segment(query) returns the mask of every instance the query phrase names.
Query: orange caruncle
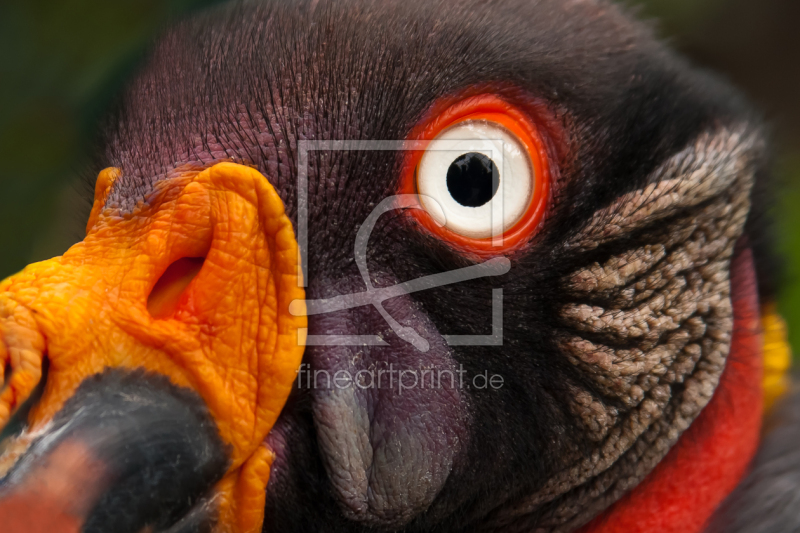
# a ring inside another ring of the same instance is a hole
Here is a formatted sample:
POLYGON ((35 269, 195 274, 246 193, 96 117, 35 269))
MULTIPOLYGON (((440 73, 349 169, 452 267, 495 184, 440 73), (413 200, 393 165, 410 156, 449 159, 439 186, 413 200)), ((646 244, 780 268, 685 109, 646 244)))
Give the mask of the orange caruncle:
POLYGON ((43 357, 49 358, 49 374, 42 398, 29 415, 32 432, 46 425, 85 378, 108 367, 141 368, 168 376, 174 384, 194 389, 205 401, 224 441, 230 445, 230 467, 220 484, 220 512, 242 531, 258 530, 263 519, 264 495, 272 454, 263 444, 290 392, 304 349, 298 330, 306 327, 306 317, 289 315, 289 302, 305 298, 298 279, 298 246, 281 200, 267 180, 254 169, 231 163, 219 163, 202 171, 189 169, 159 182, 156 190, 130 214, 103 206, 119 172, 109 168, 100 174, 86 238, 58 258, 34 264, 0 284, 0 370, 7 361, 13 373, 0 399, 0 426, 30 394, 40 378, 43 357))

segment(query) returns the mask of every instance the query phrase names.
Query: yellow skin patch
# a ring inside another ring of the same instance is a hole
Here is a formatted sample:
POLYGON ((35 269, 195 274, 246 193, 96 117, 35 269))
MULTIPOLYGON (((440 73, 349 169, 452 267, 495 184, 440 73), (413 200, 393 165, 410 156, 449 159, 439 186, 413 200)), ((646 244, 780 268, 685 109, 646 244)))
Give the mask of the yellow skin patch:
POLYGON ((790 381, 788 374, 791 364, 791 349, 787 339, 787 331, 785 322, 778 313, 774 304, 767 304, 762 310, 762 326, 764 342, 763 353, 764 363, 763 389, 765 410, 769 410, 779 398, 788 391, 790 381))
POLYGON ((86 238, 59 257, 33 265, 0 283, 0 373, 7 363, 12 370, 7 386, 0 395, 0 427, 38 384, 45 353, 51 365, 43 396, 30 414, 31 431, 39 430, 53 417, 84 379, 109 367, 142 368, 168 376, 174 384, 191 388, 203 398, 231 452, 229 471, 219 485, 220 527, 231 532, 258 531, 263 520, 264 494, 273 454, 262 444, 284 406, 301 360, 304 342, 297 335, 307 318, 288 313, 289 303, 305 297, 298 281, 298 246, 281 200, 266 178, 250 167, 223 162, 204 170, 187 170, 159 182, 155 192, 130 215, 102 207, 119 173, 115 168, 100 172, 86 238), (173 262, 188 258, 205 258, 200 269, 189 269, 151 295, 154 287, 173 262))

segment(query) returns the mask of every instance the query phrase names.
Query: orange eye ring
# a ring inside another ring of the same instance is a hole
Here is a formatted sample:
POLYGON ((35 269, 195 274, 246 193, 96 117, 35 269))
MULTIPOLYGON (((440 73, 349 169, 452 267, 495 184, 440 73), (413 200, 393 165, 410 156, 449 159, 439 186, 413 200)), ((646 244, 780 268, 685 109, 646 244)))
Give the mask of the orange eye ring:
MULTIPOLYGON (((550 173, 548 152, 536 126, 524 112, 508 102, 493 94, 483 94, 467 98, 449 106, 431 121, 422 124, 412 131, 408 141, 432 141, 448 128, 466 121, 485 121, 501 126, 514 135, 527 152, 531 165, 533 181, 529 205, 520 218, 509 228, 502 233, 501 237, 473 238, 462 235, 438 224, 421 205, 408 211, 421 226, 454 247, 465 253, 482 257, 498 255, 520 247, 533 235, 545 214, 550 188, 550 173)), ((400 187, 400 194, 418 194, 417 177, 418 169, 426 149, 413 149, 408 151, 404 162, 400 187)))

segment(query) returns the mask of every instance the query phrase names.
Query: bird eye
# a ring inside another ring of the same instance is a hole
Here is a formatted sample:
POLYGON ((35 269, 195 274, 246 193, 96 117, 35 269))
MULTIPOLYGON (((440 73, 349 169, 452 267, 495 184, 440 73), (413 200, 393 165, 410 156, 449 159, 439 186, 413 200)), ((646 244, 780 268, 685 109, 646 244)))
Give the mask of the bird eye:
POLYGON ((454 245, 479 254, 497 252, 524 241, 535 229, 543 214, 549 181, 547 160, 542 141, 532 121, 519 110, 493 95, 483 95, 464 100, 444 110, 417 137, 430 141, 412 157, 413 176, 407 178, 405 191, 418 194, 420 210, 415 215, 425 227, 454 245))
POLYGON ((483 239, 504 233, 521 219, 528 207, 534 178, 529 155, 512 133, 498 124, 483 120, 467 120, 448 128, 430 143, 421 160, 417 173, 417 186, 421 205, 437 222, 453 232, 469 238, 483 239))

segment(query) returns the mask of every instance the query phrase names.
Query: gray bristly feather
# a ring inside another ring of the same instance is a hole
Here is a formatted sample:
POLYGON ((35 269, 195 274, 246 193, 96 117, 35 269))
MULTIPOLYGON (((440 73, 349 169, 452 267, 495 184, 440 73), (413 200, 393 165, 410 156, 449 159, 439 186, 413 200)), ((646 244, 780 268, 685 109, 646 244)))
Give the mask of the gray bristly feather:
POLYGON ((735 491, 728 497, 712 519, 706 533, 787 533, 800 532, 800 390, 796 390, 780 403, 766 425, 767 429, 748 475, 735 491))

